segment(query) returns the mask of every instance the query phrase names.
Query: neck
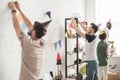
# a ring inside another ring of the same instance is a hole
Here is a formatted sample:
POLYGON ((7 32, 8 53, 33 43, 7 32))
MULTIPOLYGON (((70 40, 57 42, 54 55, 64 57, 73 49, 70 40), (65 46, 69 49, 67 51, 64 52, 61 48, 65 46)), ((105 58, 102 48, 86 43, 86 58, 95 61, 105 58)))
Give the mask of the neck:
POLYGON ((93 31, 92 33, 91 31, 90 35, 94 35, 93 31))
POLYGON ((35 41, 39 41, 39 39, 37 38, 30 38, 35 41))

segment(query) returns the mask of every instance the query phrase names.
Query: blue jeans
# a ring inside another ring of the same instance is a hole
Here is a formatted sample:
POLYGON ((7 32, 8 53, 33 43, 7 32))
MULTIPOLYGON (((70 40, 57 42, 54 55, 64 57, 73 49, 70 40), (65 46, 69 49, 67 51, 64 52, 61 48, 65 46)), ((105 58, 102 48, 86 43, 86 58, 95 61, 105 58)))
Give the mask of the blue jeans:
POLYGON ((97 60, 91 60, 93 61, 88 61, 87 70, 87 80, 98 80, 98 72, 97 67, 98 69, 98 64, 97 60))

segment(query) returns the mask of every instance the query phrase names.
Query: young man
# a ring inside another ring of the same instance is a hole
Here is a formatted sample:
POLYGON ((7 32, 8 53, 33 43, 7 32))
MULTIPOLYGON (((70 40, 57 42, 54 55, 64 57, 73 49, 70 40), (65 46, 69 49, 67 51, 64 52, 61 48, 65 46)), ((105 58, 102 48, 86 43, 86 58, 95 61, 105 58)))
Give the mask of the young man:
POLYGON ((46 33, 47 30, 46 30, 44 26, 46 25, 44 24, 42 24, 38 22, 35 22, 33 26, 32 23, 30 21, 24 14, 21 10, 19 5, 18 2, 9 2, 8 5, 9 9, 11 10, 13 23, 14 28, 16 32, 16 34, 18 38, 21 43, 22 51, 22 56, 21 67, 20 76, 19 80, 38 80, 39 75, 40 75, 42 63, 42 57, 44 46, 44 40, 42 38, 46 33), (30 39, 24 34, 20 28, 20 26, 16 15, 17 13, 17 9, 21 14, 23 19, 29 30, 30 39))
POLYGON ((99 34, 99 38, 100 40, 97 46, 97 54, 99 65, 98 69, 99 79, 100 80, 102 79, 102 73, 103 75, 103 80, 108 80, 108 57, 106 56, 109 56, 108 51, 108 45, 105 39, 106 39, 106 34, 107 33, 103 32, 99 34))
POLYGON ((81 22, 77 22, 81 25, 82 29, 87 33, 83 33, 77 26, 79 24, 77 24, 75 19, 72 19, 72 23, 77 34, 84 38, 85 38, 85 50, 86 58, 88 62, 87 69, 87 80, 98 80, 98 74, 97 69, 98 65, 97 60, 97 55, 96 51, 98 38, 97 37, 95 34, 98 30, 98 27, 93 23, 92 22, 89 28, 86 28, 81 22))
POLYGON ((106 26, 103 30, 106 34, 106 39, 107 43, 111 42, 110 43, 114 41, 109 41, 108 38, 109 40, 110 31, 112 27, 112 26, 111 22, 108 22, 107 21, 106 26))

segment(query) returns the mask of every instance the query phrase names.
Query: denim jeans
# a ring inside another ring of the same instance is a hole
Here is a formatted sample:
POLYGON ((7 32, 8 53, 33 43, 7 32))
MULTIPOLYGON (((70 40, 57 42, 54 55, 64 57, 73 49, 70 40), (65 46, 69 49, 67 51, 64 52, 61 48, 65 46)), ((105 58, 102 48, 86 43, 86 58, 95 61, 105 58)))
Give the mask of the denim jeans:
POLYGON ((87 80, 98 80, 98 69, 97 71, 98 65, 98 61, 96 60, 91 60, 93 61, 88 61, 87 70, 87 80))

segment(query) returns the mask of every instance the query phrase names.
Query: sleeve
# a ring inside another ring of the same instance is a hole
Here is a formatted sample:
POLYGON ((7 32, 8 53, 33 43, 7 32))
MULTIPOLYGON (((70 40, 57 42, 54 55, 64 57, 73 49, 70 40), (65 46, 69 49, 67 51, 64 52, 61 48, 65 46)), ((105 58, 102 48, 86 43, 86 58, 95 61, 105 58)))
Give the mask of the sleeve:
POLYGON ((93 35, 85 34, 86 38, 86 39, 88 42, 92 42, 95 38, 95 35, 93 35))
POLYGON ((23 33, 21 37, 21 46, 23 46, 23 44, 28 42, 29 39, 28 36, 27 36, 23 33))

